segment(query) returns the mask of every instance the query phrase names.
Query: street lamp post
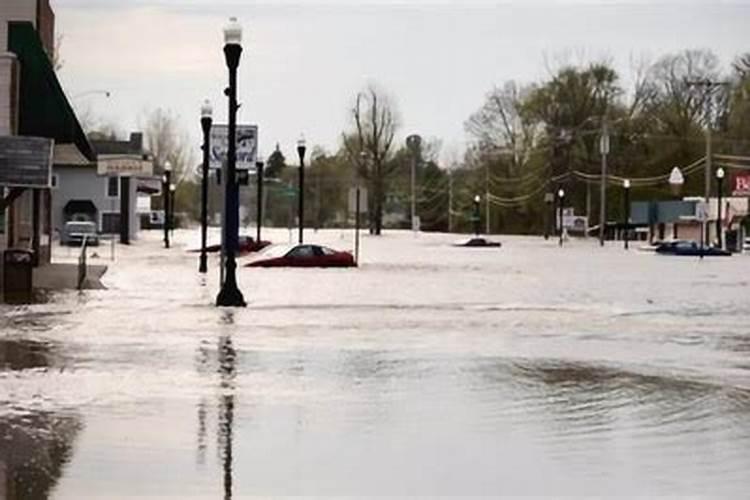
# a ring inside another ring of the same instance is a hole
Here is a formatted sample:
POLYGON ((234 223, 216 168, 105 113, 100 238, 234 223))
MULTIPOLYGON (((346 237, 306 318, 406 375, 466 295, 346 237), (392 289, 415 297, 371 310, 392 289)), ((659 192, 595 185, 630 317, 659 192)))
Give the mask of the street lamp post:
POLYGON ((163 165, 164 174, 162 178, 162 191, 164 215, 163 227, 164 231, 164 245, 166 249, 170 248, 169 232, 170 228, 169 225, 170 217, 169 218, 170 203, 171 169, 172 171, 171 163, 167 161, 163 165))
POLYGON ((421 136, 414 134, 407 137, 406 142, 407 147, 411 155, 411 176, 410 180, 411 186, 411 219, 410 217, 412 231, 416 233, 417 229, 416 200, 416 167, 420 155, 421 141, 421 136))
POLYGON ((242 52, 242 27, 233 16, 224 30, 225 45, 224 50, 225 58, 229 73, 229 86, 225 92, 229 99, 228 122, 227 173, 225 181, 225 204, 226 220, 224 228, 224 236, 226 244, 225 279, 216 300, 216 306, 239 307, 246 307, 243 295, 237 286, 235 253, 238 247, 239 215, 239 192, 236 176, 236 120, 238 107, 237 100, 237 70, 242 52))
POLYGON ((624 212, 625 216, 624 229, 624 247, 627 251, 629 248, 629 242, 630 220, 630 191, 631 183, 629 179, 625 179, 623 182, 624 192, 624 212))
POLYGON ((723 181, 725 174, 723 167, 719 167, 716 172, 717 186, 717 205, 718 212, 716 228, 717 234, 717 242, 719 248, 723 248, 722 221, 722 201, 723 181))
POLYGON ((600 138, 601 170, 600 193, 600 217, 599 238, 600 246, 604 246, 606 223, 606 216, 607 212, 606 207, 607 170, 607 156, 610 150, 610 139, 606 120, 602 122, 602 132, 600 138))
POLYGON ((174 229, 175 225, 174 221, 176 192, 176 184, 171 184, 169 188, 170 194, 169 198, 170 202, 170 208, 169 212, 170 214, 170 218, 169 227, 173 239, 174 236, 174 229))
POLYGON ((550 229, 550 211, 552 211, 552 219, 554 219, 554 194, 551 192, 546 192, 544 198, 545 205, 544 214, 544 239, 547 240, 549 239, 550 229))
POLYGON ((201 125, 203 133, 203 156, 202 169, 201 192, 201 251, 199 261, 199 273, 207 273, 207 256, 206 252, 207 238, 207 214, 208 192, 208 178, 210 145, 210 132, 212 124, 212 106, 209 100, 205 100, 201 109, 201 125))
POLYGON ((474 232, 477 237, 480 233, 481 222, 480 209, 480 203, 481 199, 479 195, 475 195, 473 202, 473 206, 474 210, 472 220, 473 218, 474 232))
POLYGON ((562 247, 563 245, 563 209, 565 193, 564 189, 560 188, 557 193, 558 199, 558 209, 559 231, 559 246, 562 247))
POLYGON ((297 145, 297 150, 300 164, 299 169, 298 194, 298 215, 299 237, 299 243, 303 244, 304 220, 304 161, 306 149, 306 143, 304 138, 299 138, 297 145))
POLYGON ((261 238, 261 232, 263 217, 263 194, 264 172, 264 161, 256 161, 256 182, 257 180, 256 191, 257 196, 256 205, 257 220, 256 237, 256 241, 260 244, 261 238))

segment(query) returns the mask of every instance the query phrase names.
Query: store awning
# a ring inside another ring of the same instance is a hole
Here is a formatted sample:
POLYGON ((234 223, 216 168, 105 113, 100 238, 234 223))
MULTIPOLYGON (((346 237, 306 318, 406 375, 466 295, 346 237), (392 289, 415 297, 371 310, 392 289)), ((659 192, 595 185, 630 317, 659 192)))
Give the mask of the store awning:
POLYGON ((39 36, 31 22, 8 22, 8 50, 15 53, 20 63, 19 128, 19 135, 25 135, 52 138, 58 144, 74 144, 81 154, 92 163, 96 160, 95 154, 73 110, 64 93, 47 54, 44 50, 39 36))
POLYGON ((96 214, 97 212, 96 207, 91 200, 71 200, 64 206, 64 213, 67 214, 83 213, 90 214, 96 214))

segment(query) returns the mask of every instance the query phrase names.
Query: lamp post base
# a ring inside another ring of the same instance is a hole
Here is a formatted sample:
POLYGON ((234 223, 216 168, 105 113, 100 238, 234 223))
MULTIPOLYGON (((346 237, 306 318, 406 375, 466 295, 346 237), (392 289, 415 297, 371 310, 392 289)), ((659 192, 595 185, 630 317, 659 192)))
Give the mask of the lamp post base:
POLYGON ((242 294, 235 284, 230 285, 228 280, 227 280, 218 295, 216 301, 216 305, 220 307, 246 307, 246 303, 242 294))
POLYGON ((246 307, 246 303, 242 294, 237 285, 235 272, 236 268, 236 263, 231 255, 226 265, 226 279, 216 299, 216 305, 222 307, 246 307))

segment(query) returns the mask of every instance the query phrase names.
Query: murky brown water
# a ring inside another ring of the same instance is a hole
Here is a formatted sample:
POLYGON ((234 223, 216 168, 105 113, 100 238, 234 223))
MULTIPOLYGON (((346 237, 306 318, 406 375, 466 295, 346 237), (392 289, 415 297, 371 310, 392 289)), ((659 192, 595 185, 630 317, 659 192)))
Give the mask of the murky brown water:
MULTIPOLYGON (((747 497, 750 485, 750 353, 748 256, 703 260, 665 257, 577 241, 563 249, 538 239, 504 238, 503 249, 450 248, 451 236, 400 234, 363 241, 363 267, 352 270, 241 269, 239 280, 250 307, 232 312, 213 307, 218 271, 199 279, 196 254, 160 249, 157 234, 118 252, 118 261, 105 277, 110 290, 56 295, 50 303, 23 308, 0 307, 0 498, 232 498, 294 494, 320 496, 345 495, 680 495, 747 497)), ((308 237, 346 249, 351 235, 332 230, 308 237)), ((279 230, 272 238, 286 243, 287 233, 279 230)), ((181 233, 177 239, 187 243, 196 233, 181 233)))

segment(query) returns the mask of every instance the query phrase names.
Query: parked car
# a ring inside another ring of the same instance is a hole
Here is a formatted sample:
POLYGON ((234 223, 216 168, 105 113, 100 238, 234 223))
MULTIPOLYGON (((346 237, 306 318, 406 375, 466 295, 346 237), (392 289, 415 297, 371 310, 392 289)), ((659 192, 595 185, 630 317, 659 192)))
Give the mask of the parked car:
POLYGON ((356 267, 353 255, 349 252, 336 250, 323 246, 311 244, 302 244, 293 246, 274 246, 259 254, 257 258, 244 266, 247 267, 356 267))
POLYGON ((475 237, 464 240, 457 241, 453 244, 454 246, 469 247, 500 247, 501 243, 499 242, 488 240, 482 237, 475 237))
POLYGON ((656 253, 664 255, 691 256, 730 256, 731 252, 715 247, 702 247, 694 241, 677 240, 674 241, 663 243, 656 248, 656 253))
POLYGON ((81 245, 85 236, 88 246, 99 246, 99 237, 97 233, 97 227, 94 222, 86 221, 68 221, 65 225, 61 234, 61 245, 81 245))
MULTIPOLYGON (((253 238, 249 236, 239 236, 239 254, 240 256, 255 252, 258 252, 271 245, 271 242, 266 240, 257 241, 253 238)), ((206 253, 216 253, 221 251, 221 244, 206 245, 206 253)), ((193 248, 187 251, 194 253, 200 252, 200 248, 197 249, 193 248)))

